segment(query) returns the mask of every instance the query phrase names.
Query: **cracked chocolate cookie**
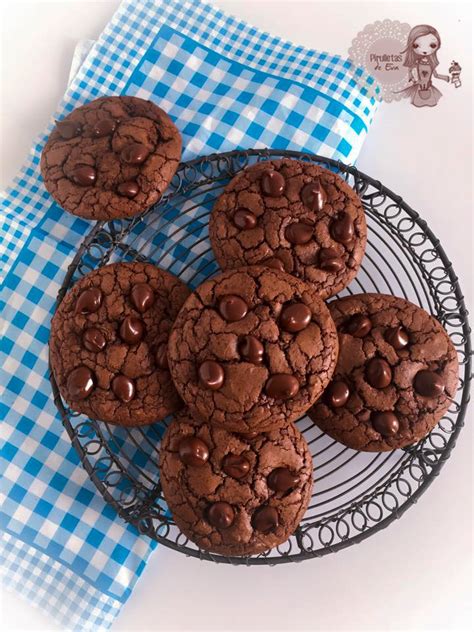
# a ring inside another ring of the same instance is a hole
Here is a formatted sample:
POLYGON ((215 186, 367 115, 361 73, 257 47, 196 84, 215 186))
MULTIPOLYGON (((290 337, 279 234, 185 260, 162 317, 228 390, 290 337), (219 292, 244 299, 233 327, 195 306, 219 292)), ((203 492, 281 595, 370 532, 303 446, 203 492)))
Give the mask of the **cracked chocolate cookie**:
POLYGON ((314 288, 289 274, 260 266, 255 266, 222 273, 203 283, 187 300, 180 311, 170 335, 168 350, 170 368, 177 390, 196 418, 218 424, 231 431, 265 431, 280 423, 287 423, 298 418, 315 402, 330 380, 334 369, 338 350, 337 333, 327 308, 314 288))
POLYGON ((184 410, 170 425, 162 441, 160 452, 160 478, 164 495, 176 523, 183 533, 201 548, 226 555, 246 555, 255 554, 276 546, 287 540, 296 529, 310 501, 313 483, 312 457, 301 433, 290 423, 265 433, 235 434, 209 424, 195 424, 188 411, 184 410))
POLYGON ((289 273, 311 283, 323 299, 332 296, 347 286, 357 273, 365 250, 367 232, 363 205, 354 190, 339 176, 312 163, 288 159, 283 159, 258 163, 243 170, 233 178, 217 201, 210 217, 209 230, 211 243, 216 259, 223 270, 248 265, 263 264, 289 273))
POLYGON ((366 451, 388 451, 415 443, 428 434, 447 410, 456 391, 458 376, 458 361, 456 351, 448 335, 439 322, 421 308, 403 299, 381 294, 360 294, 334 301, 328 306, 338 328, 340 353, 333 379, 322 398, 308 413, 312 420, 326 433, 350 448, 366 451))
POLYGON ((150 264, 134 262, 108 265, 90 273, 75 284, 60 304, 52 320, 50 343, 50 357, 51 367, 62 396, 73 410, 86 414, 91 418, 126 426, 135 426, 152 423, 179 409, 182 403, 173 385, 167 363, 167 345, 170 328, 180 308, 189 294, 187 287, 176 277, 150 264))
POLYGON ((136 97, 117 96, 99 98, 76 109, 56 125, 45 146, 41 158, 41 171, 46 188, 56 201, 68 212, 91 220, 103 220, 133 216, 143 211, 158 201, 177 169, 181 155, 181 138, 178 130, 165 112, 153 103, 136 97))

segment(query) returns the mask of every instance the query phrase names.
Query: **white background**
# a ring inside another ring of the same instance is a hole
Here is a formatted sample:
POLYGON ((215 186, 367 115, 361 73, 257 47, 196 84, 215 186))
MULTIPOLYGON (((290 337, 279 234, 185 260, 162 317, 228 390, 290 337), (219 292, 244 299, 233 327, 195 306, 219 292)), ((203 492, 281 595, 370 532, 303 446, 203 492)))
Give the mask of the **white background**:
MULTIPOLYGON (((465 630, 472 624, 471 577, 472 537, 472 412, 456 449, 436 482, 402 519, 360 545, 321 559, 271 568, 233 568, 189 559, 162 547, 156 551, 135 590, 114 625, 113 630, 384 630, 465 630)), ((444 95, 436 108, 415 108, 406 101, 381 106, 357 165, 395 191, 423 215, 441 240, 457 271, 470 307, 472 303, 472 104, 471 16, 468 3, 299 2, 216 0, 216 4, 233 14, 277 35, 311 47, 346 55, 352 39, 369 22, 390 17, 413 24, 428 23, 439 29, 442 41, 439 72, 445 75, 453 58, 462 65, 462 89, 441 82, 437 84, 444 95)), ((77 39, 97 37, 119 2, 29 2, 0 0, 2 29, 1 90, 1 142, 0 187, 4 187, 20 167, 35 135, 43 129, 66 87, 72 53, 77 39)), ((7 630, 57 630, 47 618, 13 594, 2 595, 3 628, 7 630)))

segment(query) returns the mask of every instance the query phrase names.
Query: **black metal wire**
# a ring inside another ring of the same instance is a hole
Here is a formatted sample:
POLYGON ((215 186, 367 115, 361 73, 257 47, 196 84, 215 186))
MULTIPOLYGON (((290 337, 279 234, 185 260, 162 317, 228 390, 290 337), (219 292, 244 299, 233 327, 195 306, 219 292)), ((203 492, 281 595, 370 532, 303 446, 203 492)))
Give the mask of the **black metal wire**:
POLYGON ((391 293, 400 287, 400 294, 434 314, 446 327, 460 355, 460 385, 452 407, 429 436, 419 443, 406 449, 377 455, 353 451, 329 438, 304 417, 297 424, 307 440, 314 458, 315 486, 310 506, 297 531, 287 543, 262 554, 243 558, 218 555, 200 550, 181 534, 167 511, 159 481, 159 442, 167 424, 167 419, 148 427, 127 429, 91 420, 70 411, 62 400, 52 375, 51 379, 55 402, 72 443, 91 479, 104 497, 125 520, 136 526, 140 532, 175 550, 200 559, 232 564, 269 565, 318 557, 346 548, 383 529, 415 502, 437 476, 452 451, 463 423, 469 398, 472 354, 469 323, 462 293, 448 257, 424 220, 398 196, 377 181, 354 168, 328 158, 296 152, 265 149, 229 152, 196 159, 181 165, 166 194, 159 203, 136 218, 97 223, 83 242, 69 267, 58 296, 58 304, 70 286, 83 274, 108 262, 123 260, 149 261, 171 270, 193 287, 216 270, 207 235, 207 219, 212 205, 230 178, 243 167, 260 160, 287 157, 311 161, 337 172, 362 195, 368 223, 368 248, 358 277, 341 295, 369 291, 391 293), (184 241, 191 253, 184 262, 173 253, 184 241))

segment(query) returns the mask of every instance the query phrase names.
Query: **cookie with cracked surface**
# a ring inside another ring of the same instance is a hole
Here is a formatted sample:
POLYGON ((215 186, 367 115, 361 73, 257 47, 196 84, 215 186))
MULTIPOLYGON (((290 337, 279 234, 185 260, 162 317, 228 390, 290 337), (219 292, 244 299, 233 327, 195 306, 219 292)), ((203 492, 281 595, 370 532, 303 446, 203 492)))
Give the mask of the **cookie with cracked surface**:
POLYGON ((56 201, 67 211, 87 219, 102 220, 130 217, 140 213, 158 201, 171 180, 178 166, 181 155, 181 137, 179 131, 165 112, 153 103, 136 97, 116 96, 99 98, 76 109, 56 125, 48 139, 41 156, 41 171, 46 188, 56 201))
POLYGON ((197 424, 186 409, 179 414, 166 431, 160 449, 160 478, 164 495, 177 525, 185 535, 203 549, 226 555, 251 555, 274 547, 287 540, 296 529, 310 501, 313 483, 312 458, 305 440, 293 424, 284 425, 262 434, 235 434, 211 424, 197 424))
POLYGON ((280 423, 287 423, 298 418, 315 402, 330 380, 335 366, 338 350, 337 333, 328 309, 314 288, 289 274, 260 266, 255 266, 222 273, 203 283, 187 300, 180 311, 170 334, 168 354, 171 373, 179 393, 197 420, 218 424, 234 432, 265 431, 280 423))
POLYGON ((189 294, 187 287, 173 275, 150 264, 137 262, 111 264, 95 270, 77 282, 60 304, 52 320, 50 340, 50 357, 51 367, 62 396, 73 410, 86 414, 91 418, 126 426, 137 426, 152 423, 179 409, 182 403, 173 385, 167 363, 167 345, 170 328, 180 308, 189 294))
POLYGON ((210 218, 209 231, 213 251, 222 270, 247 265, 262 264, 285 271, 312 284, 323 299, 332 296, 347 286, 357 273, 365 250, 367 231, 363 206, 355 191, 338 175, 310 162, 287 159, 259 162, 243 170, 233 178, 215 204, 210 218))
POLYGON ((308 413, 312 420, 326 433, 350 448, 366 451, 388 451, 416 443, 430 432, 449 407, 451 398, 455 396, 458 378, 458 362, 456 350, 448 335, 439 322, 421 308, 401 298, 378 294, 360 294, 334 301, 328 306, 338 328, 340 352, 332 382, 321 399, 308 413))

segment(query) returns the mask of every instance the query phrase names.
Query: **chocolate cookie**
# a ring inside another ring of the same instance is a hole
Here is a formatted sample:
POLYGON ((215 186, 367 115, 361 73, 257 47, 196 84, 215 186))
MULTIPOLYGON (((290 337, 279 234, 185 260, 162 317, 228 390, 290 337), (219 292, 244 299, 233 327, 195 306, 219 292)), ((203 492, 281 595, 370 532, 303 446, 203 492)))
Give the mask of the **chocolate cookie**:
POLYGON ((163 439, 160 451, 160 478, 165 498, 180 530, 201 548, 226 555, 246 555, 255 554, 281 544, 295 531, 310 501, 313 483, 312 458, 302 434, 291 423, 262 434, 234 434, 210 424, 195 424, 186 409, 172 422, 163 439))
POLYGON ((50 343, 50 357, 51 367, 62 396, 73 410, 83 413, 92 418, 126 426, 135 426, 152 423, 179 409, 182 403, 173 385, 167 364, 167 344, 170 328, 189 291, 183 283, 171 274, 150 264, 134 262, 108 265, 90 273, 73 286, 59 306, 52 320, 50 343))
POLYGON ((287 423, 298 418, 315 402, 330 380, 335 366, 338 348, 336 330, 327 308, 314 289, 302 281, 285 273, 260 266, 254 266, 220 274, 202 284, 187 300, 181 309, 170 335, 168 353, 171 373, 179 393, 196 418, 221 425, 228 430, 239 432, 254 431, 262 432, 280 423, 287 423))
POLYGON ((76 109, 65 118, 57 123, 44 148, 41 159, 41 171, 46 188, 56 201, 68 212, 88 219, 101 220, 129 217, 140 213, 158 201, 168 185, 178 166, 181 154, 181 138, 179 132, 167 114, 155 104, 135 97, 118 96, 99 98, 76 109))
POLYGON ((334 301, 328 306, 338 328, 340 352, 333 380, 322 398, 308 413, 312 420, 325 432, 348 447, 365 451, 388 451, 415 443, 429 433, 449 407, 451 398, 455 395, 458 378, 458 361, 456 351, 449 337, 439 322, 422 309, 403 299, 381 294, 361 294, 334 301))
POLYGON ((224 269, 256 264, 263 264, 289 273, 311 283, 323 299, 332 296, 347 286, 357 273, 365 250, 367 232, 363 205, 354 190, 339 176, 310 162, 283 159, 258 163, 243 170, 233 178, 217 201, 210 217, 209 231, 212 248, 219 265, 224 269))

